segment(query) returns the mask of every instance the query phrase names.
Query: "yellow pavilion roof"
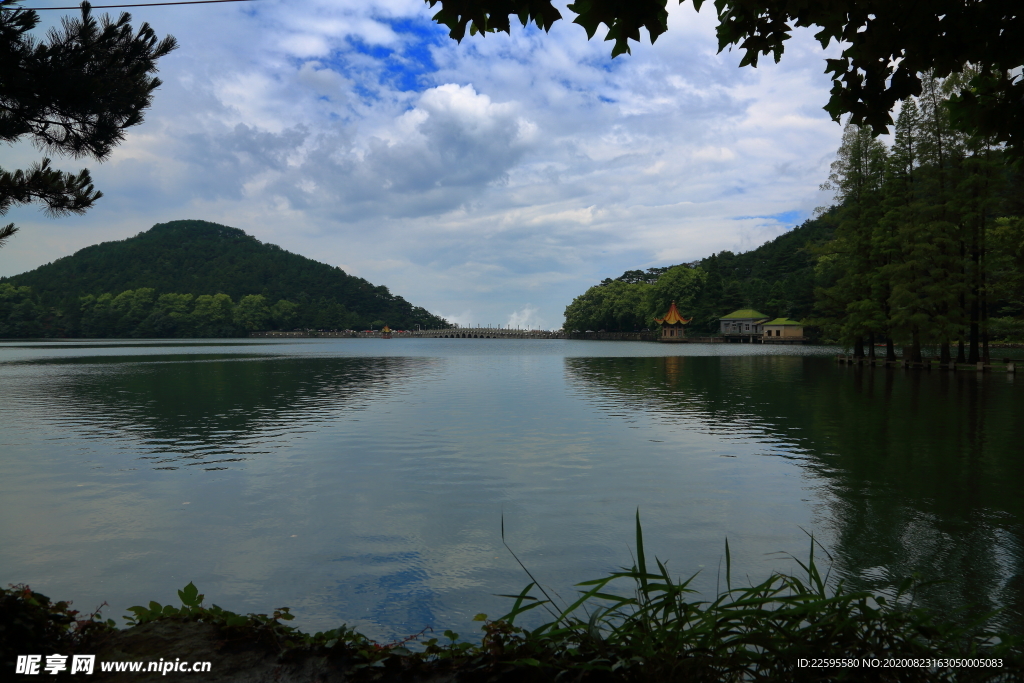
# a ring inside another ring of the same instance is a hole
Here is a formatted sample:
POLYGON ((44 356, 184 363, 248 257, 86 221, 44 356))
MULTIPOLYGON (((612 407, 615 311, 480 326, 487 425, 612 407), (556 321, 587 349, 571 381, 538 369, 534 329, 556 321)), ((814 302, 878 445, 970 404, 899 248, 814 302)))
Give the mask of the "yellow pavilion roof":
POLYGON ((385 325, 381 331, 382 333, 386 333, 391 332, 390 328, 386 325, 385 325))
POLYGON ((655 322, 662 324, 688 324, 693 318, 687 319, 682 317, 676 306, 675 301, 672 301, 669 309, 663 318, 655 318, 655 322))

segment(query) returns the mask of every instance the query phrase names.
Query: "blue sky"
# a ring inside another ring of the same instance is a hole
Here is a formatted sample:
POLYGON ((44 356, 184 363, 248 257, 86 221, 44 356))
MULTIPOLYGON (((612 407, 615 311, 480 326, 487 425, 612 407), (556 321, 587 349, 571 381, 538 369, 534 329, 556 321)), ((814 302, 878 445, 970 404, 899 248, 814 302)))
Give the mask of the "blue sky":
MULTIPOLYGON (((721 250, 747 251, 800 222, 829 199, 820 191, 842 132, 821 109, 829 94, 823 52, 807 31, 797 31, 781 63, 738 69, 739 53, 717 53, 712 8, 670 7, 669 31, 654 45, 636 45, 632 54, 610 59, 610 44, 563 20, 548 35, 532 28, 456 42, 429 20, 433 12, 420 0, 256 1, 243 3, 132 9, 133 19, 175 36, 182 47, 160 63, 163 84, 147 117, 105 163, 55 158, 56 165, 72 171, 87 165, 105 196, 86 216, 51 220, 33 207, 8 213, 23 229, 0 253, 0 275, 13 275, 99 242, 129 237, 167 219, 199 218, 241 228, 261 239, 362 276, 456 322, 559 327, 565 305, 590 285, 628 270, 691 261, 721 250)), ((28 144, 7 148, 2 166, 22 167, 40 155, 28 144)), ((65 0, 39 0, 34 6, 62 6, 65 0)), ((47 22, 58 21, 61 12, 45 12, 47 22)))

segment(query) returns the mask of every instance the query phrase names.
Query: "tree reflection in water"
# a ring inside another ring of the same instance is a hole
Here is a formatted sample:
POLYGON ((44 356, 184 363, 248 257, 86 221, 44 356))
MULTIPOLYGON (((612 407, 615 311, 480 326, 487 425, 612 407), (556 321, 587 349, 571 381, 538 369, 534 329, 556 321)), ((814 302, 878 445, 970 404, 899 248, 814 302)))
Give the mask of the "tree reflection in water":
POLYGON ((1024 384, 1019 377, 969 372, 931 372, 840 366, 825 358, 789 356, 736 357, 566 358, 568 381, 599 399, 609 411, 626 408, 655 415, 657 420, 696 419, 710 434, 760 433, 822 482, 837 573, 855 587, 883 590, 899 578, 916 572, 938 581, 921 592, 922 601, 948 614, 962 606, 975 605, 969 614, 1004 607, 999 621, 1010 627, 1024 627, 1024 496, 1023 420, 1024 384))

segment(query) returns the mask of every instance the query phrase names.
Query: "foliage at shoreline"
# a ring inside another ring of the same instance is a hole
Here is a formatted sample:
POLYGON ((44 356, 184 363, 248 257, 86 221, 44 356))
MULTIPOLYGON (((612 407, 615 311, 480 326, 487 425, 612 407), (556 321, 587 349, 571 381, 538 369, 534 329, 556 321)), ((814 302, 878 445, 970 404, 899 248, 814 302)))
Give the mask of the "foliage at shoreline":
POLYGON ((198 337, 237 336, 254 329, 365 329, 376 323, 386 323, 395 328, 448 327, 449 323, 381 287, 336 268, 260 242, 241 230, 203 221, 191 220, 160 224, 132 238, 92 246, 29 272, 0 280, 0 337, 198 337))
MULTIPOLYGON (((814 561, 814 539, 807 562, 797 561, 803 576, 776 574, 756 585, 733 586, 728 542, 725 547, 725 587, 713 601, 694 599, 690 581, 673 579, 663 561, 648 565, 638 514, 634 565, 601 578, 577 584, 579 597, 560 609, 535 580, 518 594, 503 596, 514 600, 511 611, 495 621, 480 613, 483 635, 480 643, 461 641, 459 634, 445 630, 443 639, 417 636, 382 645, 346 627, 308 635, 284 623, 294 618, 286 607, 267 614, 238 615, 214 605, 203 607, 204 596, 191 583, 178 592, 181 607, 156 603, 129 608, 132 628, 159 621, 200 622, 215 625, 226 642, 241 642, 275 652, 282 661, 326 656, 342 663, 349 680, 378 680, 381 675, 404 677, 450 671, 463 680, 694 681, 825 681, 838 680, 911 681, 1012 681, 1024 674, 1021 636, 994 632, 985 625, 991 614, 966 626, 953 625, 913 603, 920 580, 910 578, 901 584, 894 599, 846 589, 841 582, 832 589, 814 561), (972 668, 943 663, 916 667, 887 668, 879 664, 890 659, 998 659, 1002 665, 972 668), (552 620, 531 630, 515 625, 516 617, 537 608, 547 609, 552 620), (844 668, 816 669, 798 665, 800 661, 823 657, 857 662, 844 668), (632 588, 631 595, 609 587, 624 581, 632 588)), ((3 613, 30 614, 33 621, 66 623, 67 603, 50 604, 48 599, 20 586, 0 593, 1 599, 18 607, 3 613)), ((86 641, 59 625, 55 634, 35 636, 56 652, 86 641)), ((32 649, 36 644, 14 639, 23 621, 2 624, 0 648, 5 655, 16 647, 32 649)), ((110 622, 100 622, 98 613, 76 631, 110 635, 110 622)))
MULTIPOLYGON (((337 303, 322 308, 312 305, 303 306, 281 299, 271 306, 263 295, 246 295, 237 303, 224 293, 199 295, 171 293, 158 295, 152 287, 124 291, 118 294, 85 295, 79 298, 76 309, 46 308, 30 287, 0 283, 0 338, 185 338, 240 337, 256 330, 290 330, 302 323, 310 323, 303 328, 328 329, 349 329, 365 322, 337 303)), ((381 320, 366 324, 381 327, 381 320)))

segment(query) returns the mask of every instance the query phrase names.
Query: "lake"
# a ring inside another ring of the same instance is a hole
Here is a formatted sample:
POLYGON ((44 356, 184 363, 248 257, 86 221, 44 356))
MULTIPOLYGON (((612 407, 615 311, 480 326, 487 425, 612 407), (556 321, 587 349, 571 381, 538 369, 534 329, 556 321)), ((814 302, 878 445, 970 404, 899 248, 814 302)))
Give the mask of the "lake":
MULTIPOLYGON (((1006 608, 999 619, 1008 627, 1024 629, 1024 376, 838 366, 832 348, 550 340, 438 339, 307 339, 281 342, 254 340, 0 343, 0 583, 22 583, 84 611, 108 601, 105 616, 120 617, 131 604, 177 603, 176 591, 192 580, 212 603, 241 613, 290 606, 303 630, 324 630, 345 622, 380 640, 449 627, 476 640, 475 613, 501 616, 512 604, 496 594, 516 593, 530 581, 501 541, 502 518, 507 543, 538 580, 570 599, 576 583, 631 564, 636 509, 640 510, 647 550, 710 597, 722 584, 724 541, 731 545, 734 582, 761 581, 773 571, 798 571, 791 555, 806 560, 812 536, 830 553, 833 579, 881 592, 912 572, 943 581, 922 590, 921 600, 940 610, 1006 608)), ((830 564, 819 547, 815 560, 830 564)))

